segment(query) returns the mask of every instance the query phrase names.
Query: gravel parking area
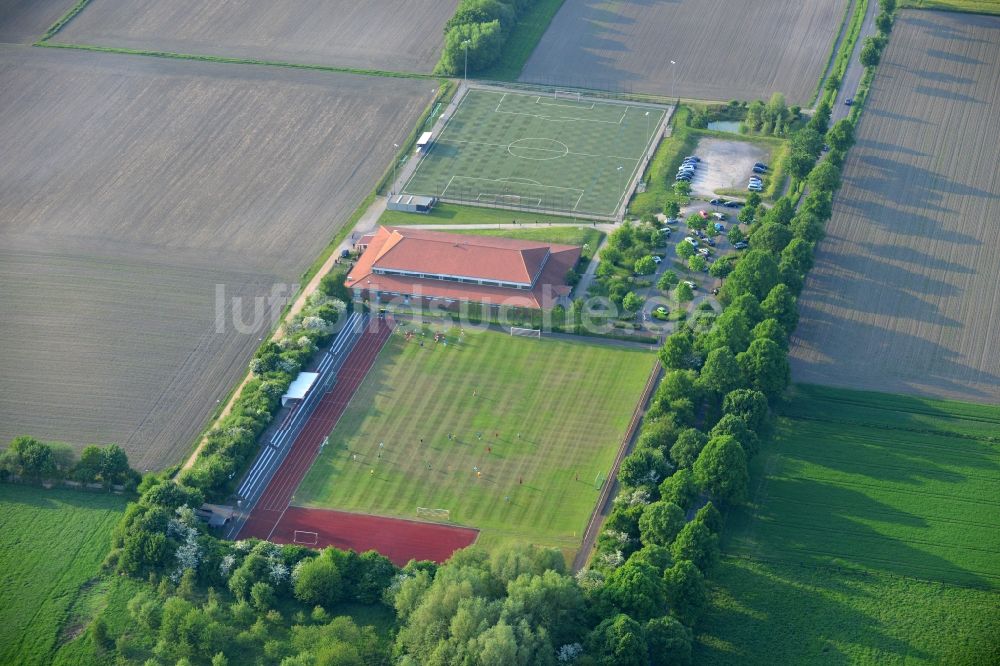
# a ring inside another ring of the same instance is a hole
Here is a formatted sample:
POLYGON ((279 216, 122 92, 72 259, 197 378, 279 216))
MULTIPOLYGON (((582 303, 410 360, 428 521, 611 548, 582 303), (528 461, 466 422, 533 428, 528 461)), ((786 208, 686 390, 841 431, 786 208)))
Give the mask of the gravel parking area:
POLYGON ((714 197, 717 189, 745 189, 754 164, 757 160, 768 164, 770 152, 767 148, 747 141, 729 140, 714 138, 702 138, 694 152, 702 159, 691 181, 692 195, 714 197))

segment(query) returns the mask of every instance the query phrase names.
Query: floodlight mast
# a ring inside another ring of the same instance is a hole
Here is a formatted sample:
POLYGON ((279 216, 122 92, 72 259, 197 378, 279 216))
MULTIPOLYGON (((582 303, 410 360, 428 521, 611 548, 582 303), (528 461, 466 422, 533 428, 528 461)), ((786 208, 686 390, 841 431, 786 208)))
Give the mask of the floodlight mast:
POLYGON ((677 64, 674 60, 670 60, 672 76, 672 95, 677 101, 676 90, 676 64, 677 64))
MULTIPOLYGON (((398 156, 395 152, 393 155, 393 179, 390 188, 390 197, 395 194, 396 176, 396 171, 398 159, 398 156)), ((393 146, 398 152, 399 144, 393 142, 393 146)))
POLYGON ((467 39, 460 43, 464 47, 465 57, 465 65, 464 72, 463 83, 467 83, 468 67, 468 48, 471 42, 472 41, 467 39))

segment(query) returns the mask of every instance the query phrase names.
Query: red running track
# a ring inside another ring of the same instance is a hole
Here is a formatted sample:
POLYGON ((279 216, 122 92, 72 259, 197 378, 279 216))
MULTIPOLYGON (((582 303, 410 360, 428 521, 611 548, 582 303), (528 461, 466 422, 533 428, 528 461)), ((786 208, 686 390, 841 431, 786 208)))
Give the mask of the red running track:
POLYGON ((332 547, 359 552, 375 550, 401 567, 411 560, 432 560, 441 564, 457 550, 471 545, 479 534, 477 529, 313 508, 289 507, 270 537, 276 543, 295 543, 317 548, 332 547))
POLYGON ((238 535, 239 539, 253 537, 269 539, 289 505, 295 491, 316 458, 324 438, 333 430, 358 388, 373 365, 377 356, 392 332, 393 322, 372 318, 338 373, 335 386, 322 397, 308 421, 293 443, 290 450, 263 493, 253 508, 249 517, 238 535))

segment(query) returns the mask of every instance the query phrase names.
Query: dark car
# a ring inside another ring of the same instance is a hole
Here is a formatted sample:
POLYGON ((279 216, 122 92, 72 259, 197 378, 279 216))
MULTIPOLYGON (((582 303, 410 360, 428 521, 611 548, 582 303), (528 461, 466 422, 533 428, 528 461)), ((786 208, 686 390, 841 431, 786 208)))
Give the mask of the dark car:
POLYGON ((754 166, 752 170, 754 173, 763 174, 767 172, 766 168, 755 166, 754 166))
POLYGON ((710 201, 710 204, 713 205, 725 206, 729 203, 724 199, 719 198, 715 198, 710 201))
POLYGON ((852 106, 854 101, 853 98, 847 98, 844 103, 845 103, 846 106, 852 106))
POLYGON ((768 165, 764 163, 760 162, 755 162, 754 167, 756 168, 760 168, 766 170, 768 169, 768 165))
POLYGON ((743 250, 741 249, 746 249, 749 245, 745 242, 738 242, 732 246, 736 249, 743 250))
POLYGON ((728 201, 723 204, 723 206, 731 208, 738 208, 742 206, 744 202, 736 201, 728 201))
POLYGON ((685 160, 688 160, 696 162, 700 162, 700 158, 694 155, 690 155, 685 158, 685 160))

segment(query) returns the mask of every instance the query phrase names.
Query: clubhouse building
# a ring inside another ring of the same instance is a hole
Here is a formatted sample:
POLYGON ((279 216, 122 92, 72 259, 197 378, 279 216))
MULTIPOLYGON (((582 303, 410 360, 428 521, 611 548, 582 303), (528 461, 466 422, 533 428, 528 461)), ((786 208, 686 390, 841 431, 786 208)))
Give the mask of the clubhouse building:
POLYGON ((344 283, 359 299, 368 298, 374 303, 395 301, 416 306, 456 307, 463 302, 478 303, 498 308, 502 306, 535 309, 548 309, 560 304, 567 307, 572 289, 566 282, 566 276, 580 258, 581 247, 487 236, 466 235, 401 227, 381 227, 374 233, 361 239, 356 246, 363 251, 344 283))

